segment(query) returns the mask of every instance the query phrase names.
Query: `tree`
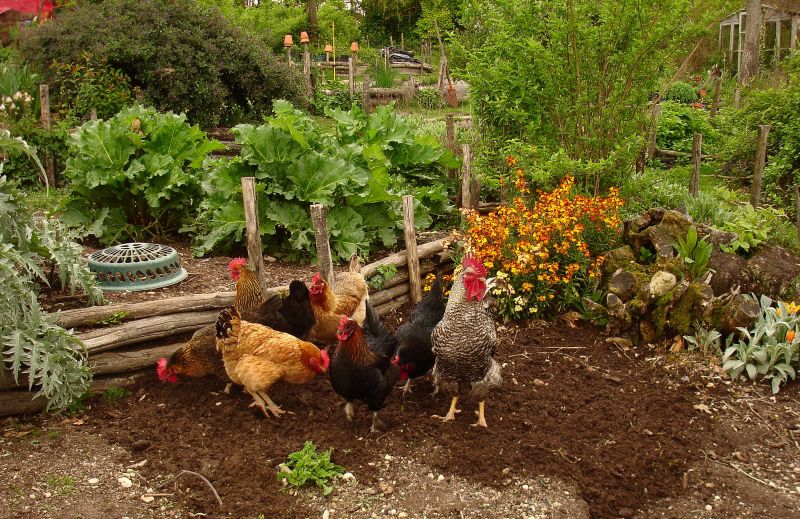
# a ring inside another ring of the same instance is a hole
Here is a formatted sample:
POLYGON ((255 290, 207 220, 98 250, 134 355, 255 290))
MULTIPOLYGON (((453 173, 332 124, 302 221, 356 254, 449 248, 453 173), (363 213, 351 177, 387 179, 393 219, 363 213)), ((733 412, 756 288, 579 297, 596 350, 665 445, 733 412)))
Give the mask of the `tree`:
POLYGON ((759 51, 761 27, 761 15, 762 9, 761 0, 747 0, 746 6, 745 33, 742 51, 742 58, 738 81, 741 84, 747 84, 751 78, 755 76, 758 72, 759 64, 759 51))
POLYGON ((316 0, 307 0, 308 11, 309 29, 309 33, 310 39, 312 43, 317 43, 318 39, 317 37, 318 33, 317 4, 316 0))

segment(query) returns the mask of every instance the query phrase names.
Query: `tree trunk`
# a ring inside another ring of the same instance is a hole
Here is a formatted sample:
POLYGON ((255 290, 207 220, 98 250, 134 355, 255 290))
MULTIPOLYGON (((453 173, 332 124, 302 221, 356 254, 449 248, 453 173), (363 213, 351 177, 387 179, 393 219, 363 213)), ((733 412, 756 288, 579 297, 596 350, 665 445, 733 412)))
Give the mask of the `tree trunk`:
POLYGON ((308 10, 309 32, 309 37, 312 43, 317 43, 318 39, 318 33, 317 0, 308 0, 307 3, 308 10))
POLYGON ((741 84, 747 84, 751 78, 755 76, 758 72, 759 64, 759 54, 761 19, 761 0, 747 0, 746 9, 745 34, 742 49, 742 59, 738 82, 741 84))

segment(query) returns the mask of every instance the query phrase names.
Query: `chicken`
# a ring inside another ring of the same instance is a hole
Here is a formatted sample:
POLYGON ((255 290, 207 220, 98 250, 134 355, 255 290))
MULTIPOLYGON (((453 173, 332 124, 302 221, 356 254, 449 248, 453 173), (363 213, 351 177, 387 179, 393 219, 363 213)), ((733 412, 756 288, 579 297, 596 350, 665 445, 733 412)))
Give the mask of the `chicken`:
POLYGON ((368 287, 364 278, 361 274, 359 258, 354 254, 350 259, 349 272, 337 281, 337 289, 334 293, 319 273, 314 275, 310 289, 311 303, 316 321, 310 335, 313 341, 328 344, 335 344, 337 339, 337 332, 342 314, 351 317, 360 324, 365 320, 365 306, 369 296, 368 287))
MULTIPOLYGON (((284 297, 277 293, 253 309, 241 312, 242 319, 248 322, 265 325, 275 330, 285 332, 300 338, 305 338, 314 323, 314 316, 311 308, 309 290, 303 282, 294 279, 290 284, 288 296, 284 297)), ((210 324, 197 331, 188 342, 179 349, 168 359, 159 359, 159 380, 173 382, 178 380, 177 375, 200 377, 213 374, 227 381, 228 377, 225 370, 222 357, 216 347, 216 324, 210 324)))
POLYGON ((234 306, 221 312, 216 323, 216 332, 217 348, 221 352, 227 374, 233 383, 243 385, 245 389, 254 399, 252 406, 258 406, 267 418, 270 411, 276 418, 286 412, 274 403, 268 395, 269 389, 277 382, 282 380, 292 384, 305 384, 314 379, 316 375, 327 371, 329 364, 328 354, 311 343, 300 340, 293 336, 262 325, 242 321, 234 306))
POLYGON ((247 262, 245 258, 238 257, 231 260, 228 266, 231 278, 236 282, 236 289, 235 306, 239 312, 254 308, 264 301, 263 292, 257 276, 255 272, 246 266, 247 262))
POLYGON ((431 336, 433 329, 443 317, 445 310, 445 300, 442 289, 441 276, 437 276, 427 295, 413 308, 409 320, 401 325, 395 333, 398 344, 397 351, 392 361, 399 369, 399 381, 407 380, 403 390, 403 395, 410 391, 411 379, 422 376, 429 372, 434 365, 435 357, 432 351, 431 336))
POLYGON ((442 320, 434 327, 431 337, 432 350, 436 358, 433 370, 434 381, 437 391, 443 382, 457 382, 457 390, 446 416, 440 418, 444 421, 454 420, 459 395, 473 390, 479 398, 478 421, 472 425, 487 427, 484 412, 485 399, 489 390, 500 385, 502 380, 500 366, 494 358, 497 342, 495 323, 483 300, 487 291, 486 269, 479 259, 466 255, 462 265, 462 269, 455 278, 442 320))
POLYGON ((397 341, 381 322, 373 307, 367 302, 365 306, 365 317, 363 328, 353 319, 342 315, 336 336, 339 342, 330 364, 330 380, 334 391, 346 400, 345 411, 348 420, 353 421, 353 402, 357 400, 366 403, 369 410, 373 412, 371 431, 376 432, 377 413, 381 409, 386 398, 391 392, 398 377, 399 369, 390 362, 397 346, 397 341))

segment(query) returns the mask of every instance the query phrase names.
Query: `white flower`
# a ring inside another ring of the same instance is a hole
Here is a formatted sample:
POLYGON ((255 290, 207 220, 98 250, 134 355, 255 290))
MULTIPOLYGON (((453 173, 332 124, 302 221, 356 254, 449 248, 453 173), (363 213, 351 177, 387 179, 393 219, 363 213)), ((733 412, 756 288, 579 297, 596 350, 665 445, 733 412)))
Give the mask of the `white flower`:
POLYGON ((523 307, 518 304, 514 306, 514 311, 517 312, 521 312, 523 308, 523 307))
POLYGON ((18 100, 22 98, 23 97, 23 93, 19 91, 18 91, 13 95, 13 99, 16 100, 18 100))
POLYGON ((6 107, 5 108, 5 104, 0 104, 0 111, 5 111, 6 107))
POLYGON ((3 102, 9 104, 13 102, 13 99, 10 97, 6 96, 3 98, 3 102))

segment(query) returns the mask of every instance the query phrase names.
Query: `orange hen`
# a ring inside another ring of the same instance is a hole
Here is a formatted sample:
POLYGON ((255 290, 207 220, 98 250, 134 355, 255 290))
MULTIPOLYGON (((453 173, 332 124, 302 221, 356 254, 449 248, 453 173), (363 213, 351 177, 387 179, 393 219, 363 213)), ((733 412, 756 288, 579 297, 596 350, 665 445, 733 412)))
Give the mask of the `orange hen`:
POLYGON ((254 400, 253 405, 259 407, 265 415, 269 416, 268 411, 277 417, 285 412, 271 400, 267 393, 274 383, 282 380, 292 384, 305 384, 314 379, 317 374, 326 372, 329 364, 328 354, 311 343, 300 340, 289 334, 277 331, 265 326, 240 320, 238 312, 232 307, 221 312, 216 324, 217 349, 221 352, 226 372, 233 383, 243 385, 254 400))
POLYGON ((315 319, 315 324, 310 334, 314 341, 329 344, 334 344, 338 341, 336 335, 342 315, 348 316, 361 325, 366 317, 366 302, 369 298, 369 289, 361 272, 360 259, 355 254, 350 258, 349 271, 337 280, 337 287, 334 292, 318 272, 314 275, 310 289, 311 304, 315 319))

